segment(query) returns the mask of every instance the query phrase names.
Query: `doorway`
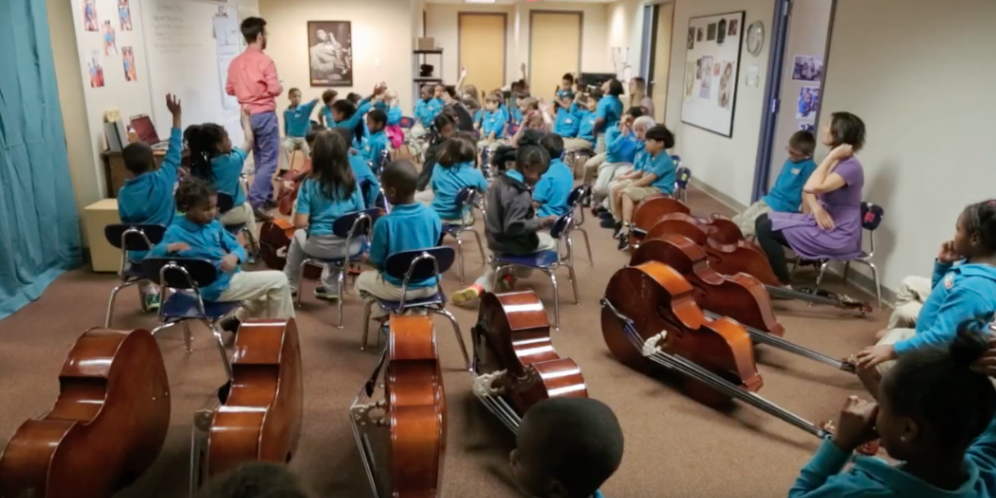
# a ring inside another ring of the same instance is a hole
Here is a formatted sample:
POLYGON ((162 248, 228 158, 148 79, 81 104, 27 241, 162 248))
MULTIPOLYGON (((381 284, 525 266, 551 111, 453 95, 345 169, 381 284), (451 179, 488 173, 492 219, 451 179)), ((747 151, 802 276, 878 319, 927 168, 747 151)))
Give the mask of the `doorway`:
POLYGON ((565 73, 580 72, 581 60, 583 13, 566 11, 535 11, 530 11, 530 51, 529 68, 530 88, 532 95, 543 98, 547 101, 552 101, 565 73))
POLYGON ((506 52, 507 42, 507 13, 458 13, 458 66, 467 68, 467 78, 463 85, 474 85, 479 91, 486 92, 502 87, 505 83, 506 52))
POLYGON ((654 4, 644 6, 643 36, 641 42, 641 51, 640 74, 647 82, 646 92, 651 98, 654 104, 654 113, 653 118, 658 122, 663 122, 666 115, 667 92, 670 66, 672 31, 673 27, 674 3, 654 4))

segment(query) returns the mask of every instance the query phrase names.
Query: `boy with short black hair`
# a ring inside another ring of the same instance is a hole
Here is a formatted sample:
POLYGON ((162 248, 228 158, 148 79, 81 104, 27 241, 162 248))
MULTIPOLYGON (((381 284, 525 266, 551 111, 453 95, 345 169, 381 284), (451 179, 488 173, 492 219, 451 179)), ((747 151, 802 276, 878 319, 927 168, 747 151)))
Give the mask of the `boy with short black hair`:
POLYGON ((330 89, 324 91, 321 98, 324 105, 320 111, 321 121, 320 123, 326 127, 332 127, 334 122, 332 114, 332 106, 335 101, 338 94, 335 90, 330 89))
POLYGON ((480 132, 481 138, 477 145, 480 150, 486 148, 496 149, 504 135, 504 129, 507 123, 507 118, 504 112, 500 108, 500 98, 494 94, 488 94, 485 99, 485 108, 482 113, 480 132))
MULTIPOLYGON (((553 225, 556 216, 542 218, 536 217, 532 201, 531 188, 549 168, 550 156, 544 148, 536 145, 524 145, 519 148, 515 164, 494 180, 487 190, 486 196, 488 209, 485 220, 485 232, 489 249, 497 254, 526 255, 546 250, 557 250, 557 241, 550 234, 539 230, 553 225)), ((453 302, 458 305, 470 304, 485 292, 491 292, 495 268, 489 264, 484 273, 474 284, 459 291, 452 296, 453 302)), ((529 270, 516 271, 519 277, 529 276, 529 270)))
POLYGON ((536 404, 527 412, 521 423, 516 439, 516 448, 510 455, 511 473, 519 488, 530 496, 537 498, 603 498, 599 488, 619 468, 624 450, 624 438, 618 420, 610 408, 602 402, 588 398, 562 398, 547 399, 536 404))
POLYGON ((301 105, 302 94, 298 88, 291 88, 288 93, 290 105, 284 112, 284 131, 285 135, 284 148, 284 154, 285 160, 281 171, 288 171, 291 167, 291 162, 294 151, 301 150, 305 158, 310 157, 310 149, 305 137, 309 129, 312 111, 318 103, 318 99, 314 99, 307 103, 301 105))
MULTIPOLYGON (((156 169, 155 155, 153 149, 145 142, 133 142, 123 148, 122 155, 129 176, 117 194, 119 217, 124 224, 153 224, 167 227, 172 223, 176 210, 173 194, 177 181, 183 147, 183 136, 181 130, 181 103, 173 94, 167 94, 166 99, 167 107, 172 115, 172 125, 167 152, 160 167, 156 169)), ((156 309, 159 305, 159 291, 150 281, 144 281, 140 284, 146 309, 156 309)), ((146 257, 147 251, 129 251, 128 256, 130 264, 138 264, 146 257)))
POLYGON ((366 120, 367 125, 370 135, 364 140, 360 149, 360 154, 371 166, 375 171, 383 165, 380 163, 383 151, 388 150, 388 139, 385 129, 387 122, 387 113, 380 109, 375 108, 367 113, 366 120))
POLYGON ((555 95, 557 100, 565 99, 569 100, 573 99, 575 93, 574 88, 575 79, 573 73, 564 73, 560 87, 557 90, 555 95))
POLYGON ((732 218, 733 222, 737 224, 744 236, 755 236, 755 226, 757 218, 763 214, 771 212, 798 212, 802 204, 802 194, 803 187, 817 166, 812 157, 815 150, 816 142, 813 134, 807 131, 801 130, 792 135, 787 148, 788 156, 780 172, 774 185, 766 196, 750 206, 742 213, 732 218))
MULTIPOLYGON (((437 246, 442 234, 442 227, 439 215, 434 210, 415 201, 414 196, 418 174, 413 164, 406 160, 396 160, 387 165, 381 178, 386 196, 392 208, 390 213, 379 218, 373 227, 369 258, 376 270, 361 273, 356 282, 356 290, 370 303, 379 299, 396 301, 402 298, 402 281, 385 273, 385 264, 390 256, 397 253, 431 248, 437 246)), ((407 300, 429 297, 438 292, 437 279, 429 278, 417 281, 409 281, 405 298, 407 300)), ((380 319, 387 315, 386 311, 378 306, 371 317, 380 319)))
POLYGON ((625 250, 628 246, 628 233, 635 206, 644 198, 650 195, 662 193, 668 195, 673 194, 676 177, 676 170, 673 160, 666 150, 675 146, 675 137, 664 125, 656 125, 648 130, 645 135, 645 154, 641 155, 641 164, 636 164, 632 172, 617 176, 610 194, 612 199, 611 205, 614 222, 614 236, 620 238, 618 250, 625 250))

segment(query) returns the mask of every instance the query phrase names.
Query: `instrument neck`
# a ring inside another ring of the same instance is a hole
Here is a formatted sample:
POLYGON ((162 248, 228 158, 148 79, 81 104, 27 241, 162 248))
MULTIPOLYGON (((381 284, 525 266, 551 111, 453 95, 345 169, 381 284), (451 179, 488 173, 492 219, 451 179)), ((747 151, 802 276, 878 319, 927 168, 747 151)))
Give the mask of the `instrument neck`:
POLYGON ((831 298, 814 294, 784 288, 784 287, 765 285, 764 287, 771 296, 789 299, 795 299, 818 304, 823 304, 833 306, 841 306, 840 302, 831 298))

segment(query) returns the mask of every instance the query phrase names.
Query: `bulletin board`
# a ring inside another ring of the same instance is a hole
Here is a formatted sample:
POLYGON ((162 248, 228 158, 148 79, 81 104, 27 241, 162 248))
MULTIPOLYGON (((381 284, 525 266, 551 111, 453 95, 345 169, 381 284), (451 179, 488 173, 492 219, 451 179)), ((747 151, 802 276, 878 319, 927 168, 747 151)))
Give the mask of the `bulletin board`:
POLYGON ((682 111, 682 122, 728 137, 732 137, 744 27, 745 11, 690 18, 687 36, 682 111))

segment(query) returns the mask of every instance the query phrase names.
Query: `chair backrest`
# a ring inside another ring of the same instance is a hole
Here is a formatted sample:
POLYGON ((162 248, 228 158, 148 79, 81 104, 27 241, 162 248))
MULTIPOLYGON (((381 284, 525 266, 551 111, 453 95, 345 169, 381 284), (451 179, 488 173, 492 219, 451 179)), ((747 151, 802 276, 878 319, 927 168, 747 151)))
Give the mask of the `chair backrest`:
POLYGON ((451 268, 455 260, 456 253, 454 248, 447 246, 436 247, 419 250, 401 252, 390 255, 385 263, 385 271, 388 275, 401 280, 418 281, 433 277, 437 277, 451 268))
POLYGON ((333 234, 341 238, 347 238, 351 236, 362 235, 368 234, 374 221, 380 216, 380 208, 372 208, 364 210, 346 213, 336 219, 333 223, 333 234))
POLYGON ((458 192, 455 200, 458 207, 464 208, 468 208, 472 206, 476 198, 480 193, 476 187, 470 186, 463 188, 458 192))
POLYGON ((570 211, 560 216, 553 224, 550 230, 550 234, 554 239, 558 239, 568 234, 573 227, 573 219, 574 213, 570 211))
POLYGON ((113 224, 105 226, 104 231, 106 240, 114 247, 128 251, 141 251, 150 250, 163 239, 166 229, 164 225, 146 224, 113 224))
POLYGON ((226 213, 234 207, 234 199, 231 195, 221 192, 217 192, 217 206, 219 213, 223 214, 226 213))
POLYGON ((691 172, 689 168, 683 167, 679 167, 676 171, 676 186, 681 189, 686 189, 691 177, 691 172))
POLYGON ((585 185, 580 185, 572 189, 567 200, 567 204, 571 209, 575 208, 582 198, 588 193, 589 187, 585 185))
POLYGON ((409 129, 413 127, 415 123, 415 119, 407 116, 403 116, 400 121, 399 126, 404 129, 409 129))
POLYGON ((865 230, 873 231, 877 229, 881 223, 884 216, 884 209, 880 206, 876 204, 868 202, 862 202, 861 209, 862 225, 865 230))
POLYGON ((201 259, 175 257, 177 258, 145 258, 142 263, 143 270, 148 279, 159 285, 174 289, 188 290, 211 285, 217 278, 217 269, 209 260, 201 259))
POLYGON ((680 168, 682 165, 681 157, 678 155, 671 155, 672 160, 674 163, 676 168, 680 168))

